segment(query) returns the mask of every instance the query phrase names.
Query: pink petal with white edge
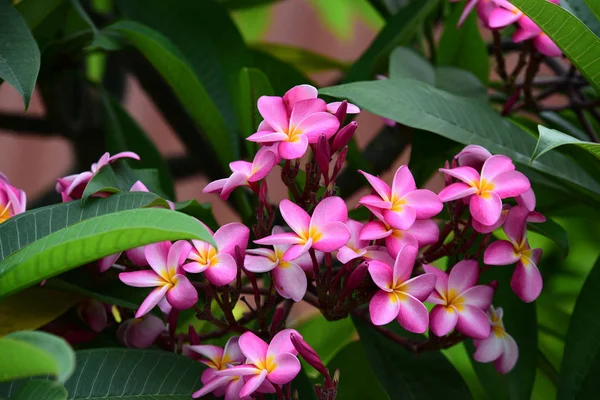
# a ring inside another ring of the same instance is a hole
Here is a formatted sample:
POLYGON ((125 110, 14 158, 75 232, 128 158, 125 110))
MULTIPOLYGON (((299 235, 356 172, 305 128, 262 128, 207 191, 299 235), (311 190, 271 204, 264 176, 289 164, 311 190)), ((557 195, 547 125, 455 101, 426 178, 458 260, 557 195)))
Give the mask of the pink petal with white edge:
POLYGON ((500 198, 515 197, 529 190, 531 186, 530 182, 526 176, 517 171, 508 171, 495 176, 491 181, 494 186, 493 192, 497 194, 500 198))
POLYGON ((350 238, 350 232, 346 225, 342 222, 334 221, 318 228, 319 232, 322 236, 313 242, 312 247, 317 250, 327 253, 337 250, 346 244, 350 238))
POLYGON ((335 116, 327 112, 319 112, 311 115, 306 118, 297 126, 295 130, 301 132, 302 135, 308 138, 309 143, 317 143, 320 135, 324 135, 328 139, 332 137, 337 131, 339 127, 339 121, 335 116))
POLYGON ((284 94, 283 99, 289 110, 291 110, 297 102, 305 100, 317 98, 318 94, 318 90, 313 86, 306 84, 298 85, 290 89, 284 94))
POLYGON ((267 379, 273 383, 282 385, 290 382, 297 376, 301 369, 301 365, 297 357, 289 353, 283 353, 276 356, 274 360, 276 366, 274 370, 267 375, 267 379))
POLYGON ((466 290, 460 294, 460 298, 464 304, 472 305, 485 311, 490 307, 494 293, 494 289, 490 286, 486 285, 478 285, 470 288, 466 290))
POLYGON ((249 228, 240 223, 234 222, 222 226, 216 231, 213 237, 218 249, 219 253, 223 253, 228 254, 235 258, 237 257, 236 250, 237 246, 243 254, 248 244, 250 232, 249 228))
POLYGON ((258 131, 247 138, 246 140, 253 142, 260 143, 268 143, 279 142, 284 141, 288 139, 288 135, 286 133, 279 131, 258 131))
POLYGON ((520 244, 524 240, 526 233, 526 224, 527 218, 529 214, 528 210, 524 207, 520 206, 515 206, 510 209, 507 216, 503 226, 503 229, 510 241, 516 244, 520 244))
POLYGON ((520 259, 520 255, 515 253, 513 244, 507 241, 503 240, 499 240, 490 244, 486 249, 484 255, 484 263, 488 265, 510 265, 516 263, 520 259))
POLYGON ((448 291, 454 291, 458 295, 467 289, 477 284, 479 276, 479 267, 476 260, 462 260, 453 267, 449 275, 448 282, 448 291))
POLYGON ((416 219, 416 210, 411 206, 407 205, 402 207, 400 211, 387 210, 383 210, 384 221, 393 228, 402 230, 406 230, 410 228, 414 223, 416 219))
POLYGON ((252 168, 252 172, 248 179, 248 182, 256 182, 266 177, 270 173, 274 166, 277 162, 277 155, 271 151, 265 151, 260 155, 260 151, 266 148, 264 147, 259 150, 259 152, 253 163, 252 168))
POLYGON ((219 363, 224 354, 223 348, 213 345, 184 345, 183 350, 183 354, 189 357, 194 355, 194 353, 198 354, 208 359, 214 363, 219 363))
POLYGON ((310 227, 311 219, 307 212, 300 207, 289 200, 285 199, 281 201, 279 206, 281 214, 283 218, 292 230, 298 233, 304 232, 310 227))
POLYGON ((466 166, 462 167, 457 167, 452 169, 448 169, 442 168, 438 170, 443 173, 444 173, 460 180, 461 181, 470 185, 473 185, 480 180, 480 176, 478 172, 473 168, 466 166))
POLYGON ((482 340, 476 345, 476 349, 477 349, 473 355, 474 360, 482 363, 486 363, 494 361, 502 355, 503 351, 503 344, 501 339, 494 334, 494 332, 491 332, 487 339, 482 340))
POLYGON ((330 222, 337 221, 345 223, 348 218, 348 212, 346 204, 344 200, 336 196, 328 197, 320 201, 318 205, 314 209, 310 223, 310 226, 319 228, 324 226, 330 222))
POLYGON ((480 223, 480 222, 476 220, 472 220, 473 229, 479 233, 485 234, 490 233, 501 227, 504 223, 510 209, 510 205, 506 204, 503 204, 501 215, 499 219, 494 224, 490 225, 484 225, 480 223))
POLYGON ((357 171, 362 174, 367 179, 369 183, 381 198, 385 201, 389 201, 391 196, 391 189, 384 181, 377 177, 361 170, 357 171))
POLYGON ((292 262, 287 262, 282 264, 273 270, 272 274, 276 290, 282 297, 293 300, 296 302, 301 301, 305 294, 307 289, 307 279, 304 270, 296 264, 292 262))
POLYGON ((237 264, 234 258, 228 254, 220 253, 211 259, 215 261, 204 272, 207 279, 213 284, 217 286, 223 286, 229 284, 236 278, 237 272, 237 264))
POLYGON ((206 383, 201 389, 197 391, 192 394, 192 398, 199 398, 204 396, 212 392, 217 389, 222 387, 226 385, 231 381, 231 377, 225 376, 217 376, 206 383))
POLYGON ((446 202, 455 200, 471 196, 477 192, 476 188, 465 183, 460 182, 458 183, 454 183, 447 186, 438 193, 438 197, 442 202, 446 202))
POLYGON ((221 179, 213 181, 207 184, 203 189, 203 193, 217 193, 221 191, 227 182, 228 178, 223 178, 225 179, 221 179))
POLYGON ((259 112, 267 123, 277 131, 287 132, 289 124, 289 117, 283 98, 275 96, 261 96, 258 100, 257 105, 259 112))
POLYGON ((369 311, 371 320, 374 325, 386 325, 397 317, 400 310, 400 302, 397 295, 394 292, 390 293, 383 291, 378 291, 372 298, 369 304, 369 311))
POLYGON ((427 273, 419 275, 405 282, 400 289, 403 292, 408 294, 412 296, 421 302, 427 300, 433 291, 435 286, 436 279, 436 275, 427 273))
POLYGON ((246 161, 238 160, 239 161, 230 162, 229 165, 230 170, 234 172, 240 172, 247 176, 251 175, 252 171, 252 163, 246 161))
POLYGON ((202 264, 198 262, 191 262, 184 264, 182 267, 183 270, 189 273, 201 273, 205 271, 208 267, 210 265, 206 264, 202 264))
POLYGON ((341 263, 345 264, 351 261, 352 260, 359 258, 365 255, 368 252, 365 250, 361 250, 358 252, 353 250, 349 247, 348 246, 344 246, 342 247, 341 247, 336 255, 336 257, 341 263))
POLYGON ((372 208, 376 208, 384 210, 392 208, 392 203, 389 201, 385 201, 381 199, 378 195, 365 195, 359 199, 359 204, 363 205, 371 210, 372 208))
POLYGON ((373 240, 381 239, 389 236, 393 233, 392 229, 388 229, 384 223, 380 221, 371 221, 366 224, 362 229, 359 235, 359 239, 368 241, 373 240))
POLYGON ((165 286, 154 288, 142 303, 136 313, 135 318, 139 318, 147 313, 152 309, 164 298, 166 294, 169 289, 169 285, 163 285, 165 286))
POLYGON ((188 242, 184 240, 179 240, 173 244, 169 250, 168 254, 167 263, 169 269, 173 269, 177 270, 185 261, 188 257, 193 246, 188 242))
POLYGON ((127 285, 135 287, 154 287, 163 285, 165 282, 162 278, 153 271, 149 270, 140 270, 142 271, 125 272, 119 273, 119 279, 127 285))
POLYGON ((301 337, 302 337, 296 330, 292 329, 284 329, 278 333, 272 338, 267 350, 266 357, 274 357, 280 354, 289 353, 293 355, 297 355, 297 351, 293 345, 291 341, 290 337, 292 333, 296 334, 301 337))
POLYGON ((547 34, 541 33, 533 39, 533 43, 538 51, 543 54, 550 57, 559 57, 563 54, 561 49, 549 38, 547 34))
POLYGON ((306 152, 308 148, 309 141, 305 134, 297 137, 294 141, 283 141, 279 143, 278 151, 280 155, 283 159, 289 160, 301 158, 306 152))
POLYGON ((158 275, 162 277, 166 280, 168 279, 168 269, 167 262, 169 250, 171 246, 171 242, 164 241, 158 243, 150 244, 145 246, 145 255, 148 262, 150 266, 158 275))
POLYGON ((420 220, 430 218, 438 214, 443 209, 443 204, 436 194, 429 190, 423 189, 415 190, 405 195, 403 199, 407 201, 408 205, 416 211, 416 218, 420 220))
POLYGON ((486 160, 482 168, 481 174, 481 178, 490 181, 494 179, 497 176, 505 172, 514 171, 515 167, 510 158, 506 156, 502 155, 495 155, 486 160))
POLYGON ((497 359, 494 363, 495 368, 501 373, 505 374, 509 372, 513 369, 517 362, 519 353, 517 343, 511 336, 507 334, 503 338, 503 352, 500 358, 497 359))
POLYGON ((402 248, 395 259, 393 270, 393 281, 396 285, 406 281, 409 279, 413 270, 414 264, 418 251, 415 246, 406 246, 402 248))
POLYGON ((198 294, 195 288, 185 275, 178 274, 173 277, 173 281, 176 284, 166 292, 166 298, 170 305, 179 310, 185 310, 194 306, 198 301, 198 294))
POLYGON ((449 278, 447 274, 439 269, 431 265, 424 264, 423 267, 426 273, 434 274, 436 277, 435 290, 440 293, 444 294, 448 292, 448 282, 449 278))
POLYGON ((408 331, 415 333, 423 333, 427 330, 429 323, 429 317, 428 310, 422 302, 410 295, 405 294, 400 301, 400 307, 397 319, 401 326, 408 331))
POLYGON ((403 248, 407 246, 411 246, 418 247, 419 245, 418 240, 407 231, 398 230, 394 230, 392 235, 388 236, 385 240, 385 246, 390 256, 395 259, 399 253, 403 248))
POLYGON ((262 370, 251 364, 243 364, 241 365, 233 366, 223 370, 216 371, 215 374, 216 376, 239 377, 258 375, 262 370))
POLYGON ((226 181, 221 191, 220 196, 224 200, 228 199, 230 195, 235 189, 239 187, 248 186, 248 175, 244 173, 240 172, 234 172, 226 181))
POLYGON ((310 237, 304 244, 299 244, 291 246, 283 255, 283 261, 291 261, 296 259, 308 253, 314 243, 310 237))
POLYGON ((106 271, 118 260, 122 253, 120 251, 119 253, 115 253, 115 254, 104 257, 98 261, 98 265, 100 272, 104 272, 106 271))
POLYGON ((233 362, 244 362, 245 358, 239 346, 239 337, 231 337, 227 342, 224 348, 223 355, 228 358, 233 362))
MULTIPOLYGON (((343 102, 333 102, 327 104, 327 111, 333 114, 335 114, 342 103, 343 102)), ((360 108, 357 106, 353 104, 349 103, 347 103, 347 109, 346 113, 349 114, 356 114, 360 113, 360 108)))
POLYGON ((458 319, 458 312, 452 307, 446 307, 441 305, 437 305, 430 311, 430 329, 432 333, 439 337, 444 336, 453 330, 456 326, 458 319))
POLYGON ((268 272, 274 269, 278 265, 278 261, 273 261, 267 257, 261 256, 255 256, 247 254, 244 260, 244 268, 249 271, 257 273, 263 273, 268 272))
POLYGON ((121 152, 114 155, 109 158, 108 161, 109 163, 121 158, 129 158, 134 159, 139 161, 140 160, 140 156, 133 152, 125 151, 127 152, 121 152))
POLYGON ((326 111, 326 103, 322 99, 314 98, 300 101, 295 104, 292 110, 290 120, 290 127, 296 127, 300 125, 306 118, 316 113, 326 111))
POLYGON ((239 395, 245 384, 245 383, 244 379, 233 379, 227 386, 224 400, 245 400, 247 399, 242 399, 239 395))
POLYGON ((394 176, 391 189, 393 194, 399 198, 403 197, 407 194, 416 190, 416 184, 412 174, 407 166, 403 164, 396 172, 394 176))
POLYGON ((247 380, 239 394, 240 397, 244 397, 249 396, 253 393, 262 385, 266 378, 268 372, 266 369, 261 371, 258 375, 253 376, 247 380))
POLYGON ((517 296, 524 302, 529 303, 537 299, 543 288, 543 280, 539 270, 535 264, 530 260, 523 257, 517 264, 511 279, 511 287, 517 296))
POLYGON ((267 343, 266 343, 252 332, 246 332, 240 336, 238 343, 241 351, 248 360, 249 363, 255 364, 262 364, 266 360, 268 347, 267 343))
POLYGON ((485 339, 490 335, 491 327, 488 319, 484 311, 474 306, 468 305, 460 305, 458 316, 457 330, 462 333, 474 339, 485 339))
POLYGON ((393 272, 392 267, 380 261, 375 260, 368 262, 368 270, 371 277, 375 284, 381 289, 386 292, 391 292, 391 288, 393 283, 393 272))
POLYGON ((489 27, 493 29, 502 28, 512 24, 517 21, 518 21, 522 14, 521 12, 513 12, 499 7, 490 13, 488 23, 489 27))
POLYGON ((502 201, 496 193, 492 192, 486 192, 482 195, 474 195, 470 197, 469 209, 473 218, 484 225, 493 225, 499 220, 502 212, 502 201))
POLYGON ((304 240, 299 237, 296 233, 291 233, 287 232, 285 233, 281 233, 268 236, 258 240, 255 240, 254 243, 264 245, 285 245, 304 244, 304 240))
POLYGON ((439 228, 437 224, 432 220, 417 220, 406 232, 416 239, 419 247, 421 247, 435 243, 439 237, 439 228))

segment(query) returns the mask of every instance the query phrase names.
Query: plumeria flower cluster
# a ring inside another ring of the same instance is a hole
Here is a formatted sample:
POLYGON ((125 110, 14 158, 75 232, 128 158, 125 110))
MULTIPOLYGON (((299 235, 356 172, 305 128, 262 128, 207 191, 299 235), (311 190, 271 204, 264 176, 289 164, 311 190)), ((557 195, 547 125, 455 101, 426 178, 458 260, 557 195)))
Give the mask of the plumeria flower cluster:
MULTIPOLYGON (((541 53, 547 56, 554 57, 561 56, 562 52, 558 46, 528 17, 520 10, 507 0, 466 0, 466 4, 458 24, 460 26, 462 25, 470 13, 475 9, 480 20, 484 26, 495 31, 515 24, 517 27, 512 36, 513 42, 518 43, 531 39, 536 49, 541 53)), ((546 0, 552 3, 559 5, 560 0, 546 0)), ((450 0, 454 2, 461 0, 450 0)))

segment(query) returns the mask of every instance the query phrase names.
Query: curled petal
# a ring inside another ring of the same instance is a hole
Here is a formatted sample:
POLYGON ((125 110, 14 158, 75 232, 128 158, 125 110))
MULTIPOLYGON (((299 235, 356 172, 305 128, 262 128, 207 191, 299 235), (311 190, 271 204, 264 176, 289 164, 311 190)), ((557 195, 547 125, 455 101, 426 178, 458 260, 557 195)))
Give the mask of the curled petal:
POLYGON ((479 308, 469 305, 460 305, 459 308, 457 330, 470 337, 476 339, 484 339, 489 336, 491 329, 489 321, 485 313, 479 308))
POLYGON ((287 134, 281 131, 264 130, 266 131, 259 131, 249 136, 246 140, 253 142, 261 143, 265 143, 280 142, 288 139, 287 134))
POLYGON ((520 259, 520 255, 515 253, 513 244, 507 241, 503 240, 499 240, 490 244, 486 249, 484 255, 484 263, 488 265, 508 265, 516 263, 520 259))
POLYGON ((328 139, 332 137, 337 131, 339 127, 339 120, 333 115, 327 112, 317 112, 305 118, 295 129, 302 133, 302 136, 307 138, 309 143, 317 143, 320 135, 324 135, 328 139))
POLYGON ((289 124, 289 119, 287 110, 283 98, 275 96, 262 96, 258 99, 257 106, 260 113, 268 124, 277 131, 286 132, 289 124))
POLYGON ((170 305, 179 310, 185 310, 190 308, 198 302, 198 292, 185 275, 176 274, 172 279, 175 283, 173 287, 167 291, 166 298, 170 305))
POLYGON ((254 375, 247 380, 239 394, 240 397, 243 398, 249 396, 253 393, 262 385, 266 378, 268 372, 266 369, 261 371, 258 375, 254 375))
POLYGON ((559 57, 562 55, 562 51, 548 36, 548 35, 542 32, 533 39, 533 42, 537 50, 541 53, 549 57, 559 57))
POLYGON ((202 191, 204 192, 202 193, 218 193, 222 191, 224 186, 227 182, 228 178, 223 178, 225 179, 221 179, 213 181, 207 184, 202 191))
POLYGON ((315 98, 297 101, 292 110, 290 118, 290 127, 296 127, 300 125, 305 119, 314 114, 321 112, 326 111, 326 103, 321 99, 315 98))
POLYGON ((199 390, 193 393, 192 396, 194 398, 200 398, 218 389, 227 385, 231 381, 231 377, 227 376, 216 376, 209 381, 199 390))
POLYGON ((502 339, 500 338, 492 331, 489 336, 485 339, 480 341, 476 346, 477 349, 473 355, 473 359, 478 362, 485 363, 494 361, 502 355, 503 351, 503 347, 502 339))
MULTIPOLYGON (((333 114, 335 114, 340 106, 342 102, 333 102, 327 104, 327 111, 333 114)), ((357 106, 353 104, 349 103, 347 103, 347 109, 346 113, 349 114, 356 114, 360 113, 360 108, 357 106)))
POLYGON ((224 400, 239 400, 241 399, 239 395, 239 394, 243 388, 245 383, 244 379, 238 378, 240 379, 234 379, 230 381, 226 388, 225 396, 224 400))
POLYGON ((400 307, 397 319, 401 326, 408 331, 415 333, 423 333, 426 331, 429 324, 429 316, 428 311, 424 304, 414 297, 408 294, 405 294, 400 297, 400 307))
POLYGON ((460 166, 469 166, 475 169, 480 169, 485 161, 493 155, 489 151, 481 146, 477 145, 468 145, 462 150, 457 154, 455 158, 457 158, 460 166))
MULTIPOLYGON (((310 237, 304 244, 299 244, 291 246, 284 254, 283 261, 290 261, 295 260, 305 255, 312 248, 313 242, 310 237)), ((312 259, 311 262, 312 264, 312 259)))
POLYGON ((262 370, 251 364, 243 364, 240 365, 229 367, 223 370, 216 371, 215 374, 216 376, 239 377, 243 377, 247 376, 258 375, 262 370))
POLYGON ((168 254, 167 263, 167 267, 175 269, 182 265, 188 257, 193 246, 188 242, 184 240, 179 240, 173 244, 170 248, 168 254))
POLYGON ((207 264, 202 264, 198 262, 191 262, 184 264, 182 267, 183 270, 190 273, 199 273, 203 272, 207 269, 209 265, 207 264))
POLYGON ((509 372, 513 369, 517 362, 519 353, 517 343, 510 335, 506 334, 502 341, 503 347, 503 352, 502 356, 495 361, 494 364, 499 373, 505 374, 509 372))
POLYGON ((392 229, 388 229, 384 223, 380 221, 370 221, 363 227, 359 235, 359 239, 367 241, 381 239, 389 236, 393 233, 392 229))
POLYGON ((237 272, 237 264, 234 258, 228 254, 219 254, 210 261, 216 261, 208 267, 204 272, 207 279, 214 285, 219 286, 227 285, 235 279, 237 272))
POLYGON ((462 26, 462 25, 475 6, 478 4, 479 0, 468 0, 467 4, 465 6, 458 22, 458 27, 462 26))
POLYGON ((276 290, 283 298, 292 299, 297 302, 302 300, 307 290, 307 279, 304 270, 296 264, 292 262, 284 262, 274 269, 272 273, 276 290))
POLYGON ((297 351, 293 345, 291 341, 291 334, 295 334, 302 337, 296 330, 292 329, 284 329, 278 333, 272 338, 271 342, 268 347, 266 355, 267 358, 276 356, 283 353, 289 353, 293 355, 297 355, 297 351))
POLYGON ((539 270, 533 261, 524 257, 517 263, 511 279, 511 287, 517 296, 524 302, 529 303, 535 300, 541 292, 543 285, 543 280, 539 270))
POLYGON ((455 200, 471 196, 477 192, 476 188, 465 183, 459 182, 447 186, 439 192, 438 197, 442 202, 446 202, 455 200))
POLYGON ((238 343, 242 353, 245 355, 249 362, 255 365, 261 365, 265 362, 267 355, 268 345, 261 339, 252 332, 246 332, 240 336, 238 343))
POLYGON ((410 193, 416 190, 416 184, 412 174, 407 166, 403 165, 396 172, 394 176, 391 190, 393 194, 399 198, 401 198, 410 193))
POLYGON ((510 241, 515 244, 519 244, 525 239, 527 226, 526 225, 527 219, 529 214, 528 210, 524 207, 520 206, 515 206, 510 209, 507 216, 504 224, 503 229, 510 241))
POLYGON ((451 169, 441 168, 439 171, 458 179, 467 184, 472 186, 476 184, 480 180, 480 176, 478 172, 473 168, 466 166, 462 167, 458 167, 451 169))
POLYGON ((211 361, 215 364, 219 364, 223 356, 224 351, 221 347, 213 345, 185 345, 183 348, 183 354, 189 357, 193 356, 194 354, 198 354, 211 361))
POLYGON ((162 286, 165 282, 161 277, 151 270, 140 270, 142 271, 125 272, 119 273, 119 279, 127 285, 135 287, 151 287, 162 286))
POLYGON ((339 249, 339 250, 336 256, 339 261, 344 264, 348 263, 349 262, 354 259, 359 258, 365 255, 368 252, 365 250, 355 251, 349 247, 348 246, 344 246, 339 249))
POLYGON ((284 232, 286 233, 280 233, 271 235, 258 240, 255 240, 254 243, 264 245, 287 245, 302 244, 305 242, 295 233, 284 232))
POLYGON ((378 287, 384 291, 390 292, 393 282, 393 272, 392 267, 380 261, 373 260, 368 263, 368 270, 371 277, 374 282, 378 287))
POLYGON ((487 285, 478 285, 470 288, 466 290, 460 294, 460 298, 464 304, 472 305, 485 311, 490 307, 492 300, 494 292, 493 288, 487 285))
POLYGON ((499 220, 502 212, 502 202, 499 196, 494 192, 485 192, 481 195, 474 195, 470 197, 469 209, 473 218, 484 225, 492 225, 499 220))
POLYGON ((430 329, 436 336, 441 337, 447 334, 455 328, 458 320, 458 314, 456 310, 452 306, 448 307, 441 305, 437 305, 431 310, 430 317, 430 329))
POLYGON ((370 194, 362 197, 359 201, 359 204, 363 205, 367 207, 380 209, 384 210, 385 209, 390 209, 392 206, 391 202, 383 200, 377 195, 370 194))
POLYGON ((151 244, 145 246, 145 255, 148 262, 150 266, 158 275, 162 277, 166 280, 168 279, 168 270, 167 262, 169 250, 171 246, 171 243, 167 241, 151 244))
POLYGON ((276 367, 267 375, 267 379, 273 383, 282 385, 288 383, 294 379, 300 371, 301 365, 297 357, 292 354, 288 353, 283 353, 276 356, 274 360, 276 367))
POLYGON ((217 246, 219 253, 225 253, 230 255, 236 259, 236 247, 239 247, 242 252, 247 248, 250 232, 249 228, 240 223, 235 222, 224 225, 217 230, 214 235, 214 240, 217 246))
POLYGON ((317 98, 318 94, 318 90, 313 86, 306 84, 301 84, 294 87, 290 89, 284 94, 283 99, 289 110, 291 110, 297 102, 305 100, 317 98))
POLYGON ((391 189, 384 181, 377 177, 363 171, 359 170, 358 172, 362 174, 367 179, 369 183, 384 201, 389 201, 391 194, 391 189))
MULTIPOLYGON (((98 264, 100 272, 104 272, 106 271, 118 260, 122 253, 121 252, 108 256, 104 257, 98 261, 98 264)), ((151 285, 154 286, 156 285, 151 285)))
POLYGON ((148 263, 145 256, 145 248, 146 247, 142 246, 141 247, 137 247, 129 250, 126 250, 125 254, 130 261, 137 266, 143 267, 144 266, 148 266, 148 263))
POLYGON ((415 190, 405 195, 404 198, 407 202, 416 212, 416 218, 420 220, 430 218, 438 214, 443 209, 443 204, 436 194, 429 190, 422 189, 418 190, 415 190))
POLYGON ((262 273, 270 271, 274 269, 278 265, 278 261, 273 261, 267 257, 261 256, 254 256, 247 254, 244 260, 244 268, 249 271, 257 273, 262 273))
POLYGON ((227 342, 224 348, 223 356, 227 360, 231 360, 231 362, 244 362, 245 358, 239 346, 239 337, 231 337, 227 342))
POLYGON ((390 322, 396 318, 400 310, 400 302, 397 295, 394 292, 390 293, 383 291, 378 291, 371 300, 369 304, 369 311, 371 320, 374 325, 384 325, 390 322))
POLYGON ((467 289, 477 284, 479 276, 479 267, 476 260, 462 260, 453 267, 449 275, 448 284, 448 290, 453 291, 458 295, 467 289))
POLYGON ((169 289, 169 285, 163 285, 165 286, 154 288, 142 303, 136 313, 135 317, 139 318, 146 314, 160 302, 164 298, 166 294, 169 289))
POLYGON ((522 13, 517 13, 507 10, 503 8, 497 7, 489 16, 488 23, 489 27, 493 29, 502 28, 512 24, 518 20, 522 15, 522 13))

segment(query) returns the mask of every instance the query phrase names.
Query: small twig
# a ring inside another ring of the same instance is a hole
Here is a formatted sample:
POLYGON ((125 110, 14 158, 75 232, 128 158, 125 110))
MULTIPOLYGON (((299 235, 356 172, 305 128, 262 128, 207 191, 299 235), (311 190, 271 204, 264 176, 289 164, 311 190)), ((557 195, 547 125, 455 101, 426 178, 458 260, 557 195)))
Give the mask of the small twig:
POLYGON ((492 30, 493 40, 493 50, 496 61, 496 70, 499 76, 506 84, 508 81, 508 75, 506 69, 506 65, 502 45, 502 40, 500 32, 496 30, 492 30))

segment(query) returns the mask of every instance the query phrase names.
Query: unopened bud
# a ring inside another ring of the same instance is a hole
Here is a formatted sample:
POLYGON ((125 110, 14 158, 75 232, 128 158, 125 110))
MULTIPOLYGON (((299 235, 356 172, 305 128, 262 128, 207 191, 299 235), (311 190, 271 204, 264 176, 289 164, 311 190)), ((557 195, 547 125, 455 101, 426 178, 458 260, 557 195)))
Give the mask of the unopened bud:
POLYGON ((498 288, 499 284, 497 280, 494 280, 490 282, 489 281, 488 286, 489 286, 493 289, 496 290, 498 288))
POLYGON ((328 185, 329 183, 329 164, 331 157, 331 153, 329 143, 325 135, 320 135, 316 148, 315 155, 317 162, 325 180, 325 184, 328 185))
POLYGON ((276 333, 278 329, 285 316, 285 310, 281 307, 277 307, 274 312, 270 329, 269 330, 269 331, 272 337, 276 333))
POLYGON ((200 340, 198 335, 193 325, 191 324, 190 323, 188 330, 189 344, 192 345, 198 345, 200 344, 200 340))
POLYGON ((347 125, 343 127, 338 131, 334 137, 332 144, 332 152, 336 152, 346 146, 350 141, 357 129, 358 125, 356 121, 352 121, 347 125))
POLYGON ((347 100, 343 100, 345 101, 342 101, 335 114, 336 117, 341 125, 344 121, 346 117, 347 113, 348 104, 347 100))
POLYGON ((368 263, 362 263, 353 270, 348 278, 346 285, 346 290, 351 291, 357 288, 364 280, 367 274, 368 270, 368 263))
POLYGON ((345 147, 340 150, 340 151, 334 167, 334 169, 331 180, 333 180, 332 181, 336 179, 343 166, 343 164, 345 161, 348 149, 349 148, 345 147))
POLYGON ((102 332, 109 324, 108 320, 107 307, 104 303, 94 299, 89 299, 79 304, 76 309, 78 316, 89 326, 91 330, 97 333, 102 332))
POLYGON ((323 375, 325 378, 326 382, 332 382, 328 371, 325 367, 323 363, 318 355, 314 349, 307 343, 303 340, 301 336, 295 333, 290 334, 290 340, 300 356, 310 365, 323 375))

